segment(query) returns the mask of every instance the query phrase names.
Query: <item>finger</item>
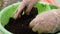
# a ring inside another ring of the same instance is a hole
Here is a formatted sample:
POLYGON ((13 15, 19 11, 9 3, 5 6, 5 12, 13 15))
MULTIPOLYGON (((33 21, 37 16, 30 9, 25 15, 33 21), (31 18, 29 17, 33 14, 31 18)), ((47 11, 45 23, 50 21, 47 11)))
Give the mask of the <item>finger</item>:
POLYGON ((35 27, 33 26, 37 24, 37 23, 35 19, 34 19, 30 22, 29 27, 33 28, 31 27, 35 27))
POLYGON ((38 23, 39 23, 45 19, 42 17, 42 14, 40 14, 35 17, 37 18, 35 18, 30 22, 29 26, 32 28, 33 27, 38 23))
POLYGON ((39 30, 39 33, 40 32, 39 28, 40 30, 41 22, 45 20, 44 19, 41 14, 40 14, 36 16, 36 18, 31 21, 30 24, 29 24, 33 31, 35 32, 39 30))
POLYGON ((14 14, 13 18, 16 19, 17 19, 19 15, 21 18, 21 13, 25 6, 25 4, 26 3, 22 2, 17 9, 14 14))
POLYGON ((19 16, 21 17, 21 14, 19 15, 19 12, 17 10, 13 17, 15 19, 19 18, 17 17, 19 16))
POLYGON ((39 29, 39 23, 37 21, 37 24, 31 29, 35 32, 37 32, 39 29))
POLYGON ((31 3, 30 3, 27 8, 26 11, 26 13, 28 16, 33 6, 31 3))
POLYGON ((35 18, 31 21, 29 25, 31 28, 35 26, 40 20, 39 19, 37 15, 36 18, 35 18))
POLYGON ((27 7, 26 12, 26 13, 28 16, 30 12, 33 7, 38 1, 39 0, 30 0, 30 2, 27 7), (34 3, 34 1, 35 1, 35 2, 34 3))
POLYGON ((37 18, 34 20, 37 20, 35 24, 34 22, 34 26, 32 28, 33 31, 35 32, 39 30, 40 32, 39 28, 40 30, 41 22, 45 19, 41 18, 39 19, 37 15, 37 18))

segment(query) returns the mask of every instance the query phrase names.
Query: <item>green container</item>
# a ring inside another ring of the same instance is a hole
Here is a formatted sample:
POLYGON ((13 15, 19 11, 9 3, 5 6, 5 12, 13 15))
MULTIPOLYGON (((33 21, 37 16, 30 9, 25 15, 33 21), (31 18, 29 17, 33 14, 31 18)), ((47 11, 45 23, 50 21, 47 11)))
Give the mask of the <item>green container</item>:
MULTIPOLYGON (((1 9, 0 16, 0 33, 5 34, 14 34, 10 32, 3 27, 6 25, 7 25, 10 18, 13 17, 14 12, 16 9, 21 3, 22 2, 18 2, 18 3, 13 4, 7 7, 2 10, 1 9)), ((59 7, 53 6, 53 5, 41 2, 39 2, 33 7, 36 7, 38 10, 38 14, 46 10, 57 9, 59 7)))

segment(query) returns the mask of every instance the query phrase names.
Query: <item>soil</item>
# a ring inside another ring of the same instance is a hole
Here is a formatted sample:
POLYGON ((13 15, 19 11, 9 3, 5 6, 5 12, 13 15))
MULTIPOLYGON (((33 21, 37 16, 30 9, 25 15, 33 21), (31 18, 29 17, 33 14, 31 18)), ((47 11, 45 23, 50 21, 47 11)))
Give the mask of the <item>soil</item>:
POLYGON ((12 18, 11 17, 7 25, 5 25, 5 27, 6 29, 14 34, 37 34, 37 32, 33 32, 31 28, 29 28, 29 24, 31 20, 35 18, 35 17, 38 13, 38 12, 37 8, 32 8, 31 13, 30 11, 30 15, 25 15, 27 14, 21 15, 21 18, 18 18, 15 20, 12 18))

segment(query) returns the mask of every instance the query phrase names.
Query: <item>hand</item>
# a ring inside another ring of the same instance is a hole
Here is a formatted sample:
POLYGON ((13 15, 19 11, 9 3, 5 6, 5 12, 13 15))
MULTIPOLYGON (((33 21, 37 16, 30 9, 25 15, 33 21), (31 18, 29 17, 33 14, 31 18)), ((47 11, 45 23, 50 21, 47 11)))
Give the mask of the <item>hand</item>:
POLYGON ((18 19, 16 18, 21 17, 21 13, 23 9, 24 11, 24 8, 27 9, 23 12, 25 12, 28 16, 32 8, 38 1, 39 0, 23 0, 22 2, 16 11, 13 17, 14 19, 18 19), (25 8, 26 7, 28 8, 25 8))
POLYGON ((28 16, 32 8, 39 0, 22 0, 28 3, 27 6, 26 11, 26 13, 28 16))
POLYGON ((35 18, 30 22, 29 27, 33 29, 32 30, 35 32, 42 33, 55 33, 57 28, 57 31, 60 30, 60 29, 58 29, 60 26, 59 27, 60 23, 60 9, 54 9, 56 10, 52 10, 44 12, 43 12, 40 14, 35 17, 37 18, 35 18))

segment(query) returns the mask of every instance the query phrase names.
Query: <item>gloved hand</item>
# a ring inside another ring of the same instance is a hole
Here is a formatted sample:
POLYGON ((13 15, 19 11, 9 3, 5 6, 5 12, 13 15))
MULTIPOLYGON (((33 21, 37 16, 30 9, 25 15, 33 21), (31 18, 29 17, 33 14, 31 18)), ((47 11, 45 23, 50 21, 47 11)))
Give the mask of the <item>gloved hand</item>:
MULTIPOLYGON (((24 11, 28 16, 32 8, 39 0, 23 0, 19 7, 17 9, 13 17, 14 19, 18 19, 16 18, 21 17, 21 13, 24 8, 27 10, 24 11), (26 5, 27 8, 25 8, 26 5)), ((58 4, 54 1, 56 0, 41 0, 39 1, 46 2, 47 2, 54 5, 56 5, 58 4)))
POLYGON ((22 10, 27 9, 24 11, 28 16, 32 8, 38 1, 39 0, 23 0, 19 7, 17 9, 13 17, 14 19, 18 19, 16 18, 21 17, 21 14, 22 10), (25 8, 26 7, 28 8, 25 8))
POLYGON ((37 15, 36 18, 35 18, 30 22, 29 27, 32 28, 32 29, 34 32, 43 33, 41 32, 46 33, 55 33, 55 32, 60 30, 60 9, 56 9, 52 10, 43 12, 42 13, 37 15))

